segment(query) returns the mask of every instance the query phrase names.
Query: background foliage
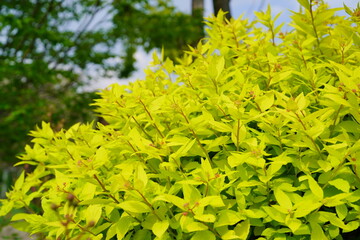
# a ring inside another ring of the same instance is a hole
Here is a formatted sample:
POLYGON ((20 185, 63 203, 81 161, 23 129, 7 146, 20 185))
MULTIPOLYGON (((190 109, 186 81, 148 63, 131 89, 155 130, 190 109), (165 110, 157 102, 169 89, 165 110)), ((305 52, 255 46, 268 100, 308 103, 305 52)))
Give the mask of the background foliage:
POLYGON ((360 193, 359 186, 360 133, 359 28, 357 15, 359 9, 346 9, 350 17, 335 16, 337 9, 329 9, 325 3, 299 0, 303 10, 293 13, 290 32, 281 32, 282 25, 276 25, 269 8, 264 12, 257 13, 258 20, 250 23, 247 19, 225 20, 223 12, 207 20, 209 38, 199 43, 196 48, 191 48, 178 64, 156 55, 144 81, 138 81, 127 86, 114 85, 101 93, 101 98, 96 100, 97 111, 108 121, 110 125, 76 124, 68 130, 53 131, 49 124, 43 123, 41 128, 31 132, 33 145, 27 146, 19 164, 33 165, 35 170, 22 173, 0 208, 0 215, 8 215, 14 208, 26 211, 12 216, 15 226, 31 233, 42 233, 45 239, 174 239, 343 239, 346 233, 359 228, 360 193))
POLYGON ((15 162, 15 155, 22 151, 23 147, 29 140, 27 133, 43 120, 50 122, 55 129, 59 129, 70 126, 78 121, 90 121, 95 118, 88 106, 95 97, 95 93, 88 93, 80 92, 81 87, 93 78, 92 72, 96 72, 96 78, 105 75, 118 75, 122 77, 129 76, 134 70, 134 54, 137 47, 143 45, 147 52, 154 48, 166 47, 166 54, 175 57, 180 52, 181 48, 199 38, 199 32, 195 25, 201 23, 200 19, 176 11, 169 1, 160 0, 156 1, 139 0, 135 1, 103 0, 87 0, 73 1, 51 0, 3 0, 0 5, 0 31, 1 35, 0 46, 0 137, 1 141, 0 152, 0 159, 3 164, 15 162), (124 49, 118 49, 119 43, 124 49))

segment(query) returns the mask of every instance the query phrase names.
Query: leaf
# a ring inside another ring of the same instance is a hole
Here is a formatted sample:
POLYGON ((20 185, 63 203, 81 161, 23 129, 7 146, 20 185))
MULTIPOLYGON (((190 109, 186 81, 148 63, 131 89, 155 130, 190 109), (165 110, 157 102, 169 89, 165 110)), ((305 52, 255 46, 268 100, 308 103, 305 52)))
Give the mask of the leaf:
POLYGON ((195 222, 193 218, 189 216, 185 216, 183 214, 180 218, 180 225, 183 230, 190 232, 194 232, 199 231, 208 230, 208 228, 206 225, 199 222, 195 222))
POLYGON ((89 205, 96 204, 107 205, 114 202, 112 201, 114 200, 109 199, 105 199, 93 198, 95 199, 91 199, 85 200, 80 202, 79 205, 89 205))
POLYGON ((100 224, 102 225, 96 227, 91 230, 94 234, 98 234, 105 231, 106 229, 113 225, 114 224, 112 224, 108 222, 107 222, 103 224, 100 224))
POLYGON ((116 231, 117 239, 123 239, 126 234, 130 228, 133 221, 133 218, 129 216, 121 216, 119 220, 117 221, 115 225, 116 225, 116 231))
MULTIPOLYGON (((93 200, 95 193, 96 189, 96 185, 95 185, 91 183, 87 182, 83 187, 83 189, 80 194, 79 197, 82 201, 81 200, 80 204, 83 204, 83 201, 86 200, 93 200)), ((93 202, 92 204, 94 204, 93 202)))
POLYGON ((25 171, 22 171, 20 175, 16 181, 14 185, 14 190, 20 191, 24 184, 25 178, 25 171))
POLYGON ((236 146, 238 147, 240 143, 241 143, 246 139, 246 135, 247 131, 245 125, 242 124, 240 120, 237 120, 234 124, 231 135, 231 139, 235 145, 236 146))
POLYGON ((169 202, 173 204, 179 208, 183 210, 185 210, 184 206, 187 202, 183 199, 179 197, 172 195, 168 194, 164 194, 155 198, 154 201, 160 200, 163 201, 169 202))
POLYGON ((169 226, 169 224, 168 220, 165 220, 161 221, 156 221, 153 226, 152 229, 153 233, 159 238, 161 238, 163 235, 167 230, 169 226))
POLYGON ((176 159, 177 159, 183 156, 186 156, 188 152, 193 146, 196 141, 196 139, 190 139, 186 142, 188 143, 183 144, 176 152, 169 156, 176 159))
POLYGON ((46 222, 46 219, 43 217, 39 215, 35 214, 21 213, 17 213, 11 218, 11 222, 12 221, 24 220, 29 223, 33 223, 40 224, 46 222))
POLYGON ((213 129, 220 132, 230 132, 232 131, 232 127, 227 124, 226 124, 222 122, 211 120, 208 122, 213 129))
POLYGON ((135 213, 145 213, 150 212, 150 208, 144 203, 139 201, 125 201, 118 204, 118 206, 124 210, 127 211, 135 213))
POLYGON ((234 229, 235 233, 240 239, 245 240, 246 240, 249 234, 250 230, 250 221, 248 218, 247 220, 240 222, 242 223, 237 224, 235 228, 234 229))
POLYGON ((339 178, 332 180, 328 182, 329 184, 346 193, 348 193, 350 189, 350 185, 349 182, 343 179, 339 178))
POLYGON ((194 203, 194 202, 198 201, 201 197, 201 195, 198 189, 191 185, 187 184, 183 184, 183 192, 185 201, 194 203))
POLYGON ((104 147, 100 147, 96 152, 93 162, 94 169, 96 169, 106 164, 109 160, 108 154, 106 149, 104 147))
POLYGON ((322 189, 316 181, 309 175, 308 176, 308 181, 311 192, 320 199, 323 199, 324 193, 323 195, 323 191, 322 189))
POLYGON ((216 221, 216 217, 212 214, 197 214, 193 217, 196 219, 202 222, 214 222, 216 221))
POLYGON ((285 221, 285 214, 282 213, 275 209, 275 208, 267 206, 263 206, 262 209, 267 213, 269 217, 276 221, 280 223, 284 223, 285 221))
POLYGON ((347 215, 348 213, 348 209, 346 205, 347 204, 341 204, 343 205, 339 205, 335 207, 336 212, 339 218, 339 219, 343 220, 347 215))
POLYGON ((186 229, 188 230, 186 231, 193 232, 205 230, 209 229, 208 228, 207 226, 199 222, 194 222, 192 223, 187 225, 186 229))
POLYGON ((296 210, 294 214, 294 218, 304 217, 305 216, 309 214, 313 211, 318 208, 323 204, 318 201, 312 200, 302 200, 304 201, 297 202, 294 206, 295 209, 296 207, 296 210))
POLYGON ((221 197, 219 196, 208 196, 204 198, 201 198, 198 202, 200 206, 204 207, 209 205, 213 207, 221 207, 225 206, 225 205, 221 197))
POLYGON ((323 231, 323 230, 319 224, 314 222, 310 221, 311 231, 311 240, 328 240, 328 239, 325 235, 323 231))
POLYGON ((299 4, 305 8, 306 9, 310 9, 310 5, 309 0, 297 0, 299 4))
POLYGON ((8 201, 4 202, 0 201, 1 202, 0 211, 0 216, 4 216, 6 215, 13 209, 14 205, 14 201, 8 201))
POLYGON ((142 191, 146 186, 148 181, 148 177, 142 165, 143 164, 138 164, 136 170, 135 168, 135 172, 134 186, 137 190, 142 191))
POLYGON ((274 94, 271 92, 257 98, 255 98, 255 102, 257 103, 260 108, 262 112, 265 111, 271 107, 274 103, 274 94))
POLYGON ((345 3, 343 3, 344 8, 346 13, 351 16, 353 15, 353 13, 351 9, 347 6, 346 7, 345 3))
POLYGON ((128 239, 125 240, 152 240, 152 235, 150 231, 146 229, 141 229, 137 231, 135 231, 135 233, 132 238, 128 239))
POLYGON ((209 160, 205 158, 206 159, 201 159, 201 167, 206 176, 210 177, 214 175, 213 170, 212 168, 209 160))
POLYGON ((302 93, 298 95, 295 100, 297 104, 298 108, 298 110, 303 110, 308 106, 309 102, 309 100, 305 97, 303 93, 302 93))
POLYGON ((88 206, 85 212, 85 217, 87 225, 88 224, 91 222, 94 222, 95 226, 99 220, 101 216, 102 212, 102 206, 100 205, 92 205, 88 206))
POLYGON ((301 227, 302 223, 299 219, 293 218, 288 218, 287 220, 286 218, 285 224, 290 228, 293 233, 294 233, 301 227))
POLYGON ((220 77, 219 76, 222 72, 225 66, 225 58, 222 56, 221 56, 217 59, 216 59, 217 61, 216 66, 216 70, 217 74, 216 78, 220 77))
POLYGON ((204 231, 199 231, 194 234, 191 239, 192 240, 215 240, 216 238, 216 236, 210 231, 206 230, 204 231))
POLYGON ((239 213, 232 210, 223 210, 218 213, 218 220, 215 222, 214 226, 215 228, 223 226, 233 225, 237 223, 241 220, 244 220, 242 216, 241 218, 239 213))
POLYGON ((281 206, 289 210, 293 209, 292 208, 292 203, 290 199, 287 194, 283 192, 280 188, 276 188, 274 192, 275 197, 280 206, 281 206))

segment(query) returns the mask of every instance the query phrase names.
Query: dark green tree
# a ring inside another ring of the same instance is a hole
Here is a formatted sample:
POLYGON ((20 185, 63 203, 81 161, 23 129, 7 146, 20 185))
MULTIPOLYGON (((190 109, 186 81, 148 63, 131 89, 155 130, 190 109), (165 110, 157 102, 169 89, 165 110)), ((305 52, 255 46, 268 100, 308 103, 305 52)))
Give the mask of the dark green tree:
POLYGON ((195 20, 189 15, 179 12, 171 5, 171 1, 158 0, 154 1, 142 0, 82 0, 74 1, 52 0, 2 0, 0 4, 0 120, 0 162, 13 162, 17 153, 21 152, 28 140, 27 133, 42 121, 49 121, 57 129, 68 126, 76 122, 94 119, 87 106, 94 97, 94 93, 85 93, 80 91, 81 87, 93 78, 89 73, 89 69, 105 75, 109 74, 127 77, 134 71, 134 53, 139 46, 143 46, 147 52, 155 48, 166 48, 168 56, 176 57, 184 46, 190 44, 202 34, 194 24, 195 20), (124 51, 117 51, 119 44, 123 46, 124 51))

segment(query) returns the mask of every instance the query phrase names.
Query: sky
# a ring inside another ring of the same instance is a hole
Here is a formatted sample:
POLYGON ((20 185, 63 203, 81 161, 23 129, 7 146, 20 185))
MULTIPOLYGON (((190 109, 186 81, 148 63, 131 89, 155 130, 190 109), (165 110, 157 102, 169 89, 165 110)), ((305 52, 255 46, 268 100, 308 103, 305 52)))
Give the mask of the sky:
MULTIPOLYGON (((238 18, 242 13, 246 18, 255 19, 254 11, 258 11, 265 10, 269 4, 270 5, 273 13, 275 15, 281 12, 281 14, 277 21, 278 23, 285 22, 290 22, 290 10, 295 11, 299 11, 299 3, 295 0, 230 0, 230 5, 231 13, 234 18, 238 18)), ((91 85, 84 87, 84 91, 90 91, 98 89, 102 89, 113 83, 126 84, 130 81, 134 81, 140 79, 144 79, 145 77, 144 71, 152 60, 152 53, 146 53, 143 49, 138 49, 134 57, 137 59, 136 66, 137 70, 129 79, 107 78, 100 78, 97 80, 92 81, 91 85)), ((344 4, 351 8, 355 8, 359 1, 360 0, 325 0, 331 8, 341 8, 344 4)), ((191 0, 173 0, 174 4, 179 11, 190 13, 191 11, 191 0)), ((204 15, 209 16, 213 13, 212 0, 205 0, 205 8, 204 15)))

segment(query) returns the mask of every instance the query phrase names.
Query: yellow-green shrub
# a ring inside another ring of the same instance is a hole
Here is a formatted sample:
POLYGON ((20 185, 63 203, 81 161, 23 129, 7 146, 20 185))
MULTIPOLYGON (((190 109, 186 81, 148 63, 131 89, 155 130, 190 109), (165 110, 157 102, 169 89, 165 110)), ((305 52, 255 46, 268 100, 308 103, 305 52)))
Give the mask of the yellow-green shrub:
POLYGON ((0 214, 5 216, 13 209, 26 209, 28 213, 19 213, 12 217, 15 226, 31 233, 42 233, 45 239, 301 239, 342 239, 341 234, 359 228, 360 124, 360 81, 359 52, 360 40, 357 14, 359 10, 346 9, 350 17, 335 16, 337 9, 328 9, 325 4, 301 0, 302 12, 293 13, 290 31, 283 33, 271 17, 270 7, 266 12, 256 14, 258 18, 254 23, 244 19, 225 21, 221 11, 217 17, 206 18, 208 37, 191 50, 175 65, 168 59, 159 58, 155 55, 151 68, 146 71, 146 79, 125 86, 113 85, 101 93, 101 98, 95 102, 98 112, 110 125, 77 124, 66 131, 53 132, 47 123, 32 133, 34 146, 27 146, 19 164, 35 165, 35 170, 21 175, 2 203, 0 214), (40 199, 40 209, 32 204, 40 199))

